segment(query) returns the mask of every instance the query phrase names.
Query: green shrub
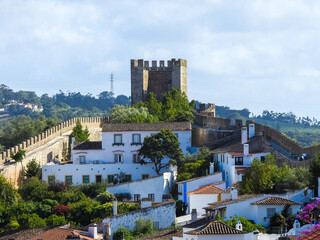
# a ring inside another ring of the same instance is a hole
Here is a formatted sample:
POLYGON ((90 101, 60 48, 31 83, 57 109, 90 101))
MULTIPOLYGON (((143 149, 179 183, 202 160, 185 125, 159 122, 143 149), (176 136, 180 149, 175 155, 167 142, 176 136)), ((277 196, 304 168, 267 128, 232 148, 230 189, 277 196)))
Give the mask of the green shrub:
POLYGON ((116 194, 114 195, 118 201, 123 201, 124 199, 131 200, 132 198, 131 194, 129 193, 118 193, 120 194, 116 194))
POLYGON ((86 199, 86 197, 84 193, 80 191, 76 190, 69 190, 61 192, 60 192, 56 194, 56 198, 61 204, 65 204, 74 203, 81 201, 82 199, 86 199))
POLYGON ((107 202, 111 202, 115 200, 117 200, 114 195, 106 191, 101 193, 97 196, 97 201, 98 201, 102 204, 106 203, 107 202))
POLYGON ((134 204, 124 203, 120 203, 122 204, 118 204, 118 212, 119 214, 126 213, 139 209, 139 204, 134 204))
POLYGON ((91 183, 93 184, 89 184, 78 186, 77 188, 87 196, 87 197, 94 198, 101 193, 106 191, 106 184, 104 183, 91 183))
POLYGON ((54 214, 52 215, 46 219, 45 219, 47 226, 61 226, 66 224, 66 221, 64 216, 58 216, 54 214))
POLYGON ((121 240, 125 239, 128 240, 133 239, 132 235, 131 235, 130 231, 122 227, 121 227, 119 228, 118 228, 116 232, 113 235, 113 240, 121 240))
POLYGON ((19 220, 20 225, 21 225, 25 228, 31 228, 31 229, 35 228, 46 227, 46 223, 44 219, 40 218, 37 214, 33 213, 34 214, 23 214, 21 218, 19 220))
POLYGON ((134 234, 134 236, 140 236, 152 233, 153 231, 153 223, 151 219, 137 219, 135 222, 135 227, 133 232, 134 234))
POLYGON ((24 173, 25 177, 29 178, 34 177, 41 178, 41 167, 40 163, 35 160, 37 159, 33 159, 26 165, 26 169, 24 173))
POLYGON ((6 229, 11 230, 15 230, 19 228, 20 226, 17 220, 12 220, 6 225, 6 229))
POLYGON ((19 190, 19 192, 24 200, 29 200, 39 202, 37 201, 42 201, 42 199, 51 198, 51 192, 48 192, 47 188, 47 184, 45 182, 41 181, 37 178, 36 177, 32 177, 29 181, 25 182, 19 190))

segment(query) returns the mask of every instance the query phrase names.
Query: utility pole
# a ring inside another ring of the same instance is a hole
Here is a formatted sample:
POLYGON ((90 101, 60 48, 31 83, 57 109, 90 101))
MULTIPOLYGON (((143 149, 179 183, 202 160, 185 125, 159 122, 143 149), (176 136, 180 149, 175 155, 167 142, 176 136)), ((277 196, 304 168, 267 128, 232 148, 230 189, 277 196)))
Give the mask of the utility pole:
POLYGON ((111 89, 112 90, 110 90, 113 95, 114 93, 114 89, 113 85, 114 79, 114 75, 112 72, 110 75, 111 89))

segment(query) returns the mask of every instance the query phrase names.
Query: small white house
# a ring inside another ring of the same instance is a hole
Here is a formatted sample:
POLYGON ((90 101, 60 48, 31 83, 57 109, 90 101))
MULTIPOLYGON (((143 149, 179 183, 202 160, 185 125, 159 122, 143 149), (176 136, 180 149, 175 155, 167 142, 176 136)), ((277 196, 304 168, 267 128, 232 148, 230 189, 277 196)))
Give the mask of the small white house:
POLYGON ((157 176, 129 182, 126 182, 107 187, 106 190, 113 194, 126 193, 130 193, 132 197, 131 201, 139 201, 142 199, 147 198, 154 202, 162 202, 167 200, 166 198, 170 193, 172 189, 173 182, 175 181, 176 176, 176 172, 166 172, 157 176))
POLYGON ((272 216, 276 213, 280 213, 286 205, 291 205, 289 210, 293 215, 300 211, 301 203, 279 197, 275 197, 263 195, 251 195, 247 194, 238 196, 237 190, 234 188, 231 192, 231 198, 229 199, 218 202, 210 203, 209 206, 205 207, 207 219, 214 219, 218 216, 226 218, 234 217, 235 215, 242 216, 254 221, 257 224, 261 224, 266 227, 269 225, 269 221, 272 216))
POLYGON ((187 193, 188 199, 188 212, 191 212, 192 209, 196 209, 196 210, 199 215, 204 214, 205 214, 205 210, 203 208, 207 206, 208 203, 216 202, 221 201, 221 197, 222 189, 225 189, 226 183, 227 182, 217 182, 219 183, 215 183, 203 186, 193 191, 187 193))
MULTIPOLYGON (((72 143, 71 158, 71 164, 59 165, 61 164, 50 164, 42 166, 42 179, 49 182, 57 180, 66 182, 75 185, 106 181, 113 183, 117 174, 123 173, 125 177, 126 181, 133 181, 156 176, 157 174, 154 169, 154 165, 152 162, 141 166, 138 152, 143 142, 144 138, 165 129, 171 129, 177 136, 183 153, 187 154, 191 146, 191 124, 188 122, 164 122, 160 123, 136 123, 104 124, 102 127, 102 141, 77 143, 72 143)), ((159 173, 174 171, 175 167, 168 166, 159 173)), ((167 163, 169 159, 164 159, 163 162, 167 163)))
POLYGON ((263 142, 262 136, 255 136, 254 131, 254 124, 249 124, 249 135, 250 139, 248 141, 247 134, 247 127, 242 127, 241 142, 236 142, 220 148, 218 148, 213 151, 214 155, 214 161, 218 162, 220 170, 222 173, 223 180, 227 182, 227 187, 239 181, 242 181, 242 178, 246 169, 250 167, 254 159, 258 159, 264 161, 266 155, 270 154, 270 151, 265 148, 263 142))
POLYGON ((190 226, 183 227, 183 234, 181 237, 177 236, 175 236, 171 239, 176 240, 230 240, 245 240, 245 234, 242 230, 242 225, 241 223, 237 224, 236 228, 231 227, 220 221, 211 221, 198 228, 194 228, 191 223, 190 226))
POLYGON ((188 197, 187 192, 191 192, 198 189, 203 186, 210 184, 216 183, 216 187, 223 189, 225 189, 225 182, 222 181, 222 176, 221 172, 215 172, 217 173, 208 174, 210 175, 190 179, 183 181, 177 182, 178 186, 178 200, 182 200, 183 202, 188 203, 188 197))

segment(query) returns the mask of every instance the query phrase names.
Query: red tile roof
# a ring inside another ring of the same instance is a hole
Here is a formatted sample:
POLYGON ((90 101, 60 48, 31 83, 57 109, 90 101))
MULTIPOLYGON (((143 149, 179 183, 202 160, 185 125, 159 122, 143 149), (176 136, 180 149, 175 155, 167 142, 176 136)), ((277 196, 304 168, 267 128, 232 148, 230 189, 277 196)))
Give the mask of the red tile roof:
POLYGON ((192 235, 244 235, 244 232, 236 229, 225 224, 225 223, 218 221, 213 221, 215 222, 211 222, 205 226, 199 229, 188 232, 185 234, 192 235))
POLYGON ((253 202, 252 205, 288 205, 301 205, 302 203, 290 200, 284 198, 276 197, 268 197, 268 198, 260 200, 256 202, 253 202))
POLYGON ((311 232, 300 237, 300 240, 313 240, 320 239, 320 228, 316 228, 318 229, 315 229, 311 232))
POLYGON ((190 122, 158 122, 154 123, 106 123, 102 124, 102 132, 111 132, 132 131, 160 131, 163 129, 169 129, 173 131, 189 131, 192 129, 191 124, 190 122))
POLYGON ((251 167, 235 167, 235 168, 238 173, 242 173, 246 171, 244 170, 246 170, 251 167))
POLYGON ((210 185, 206 185, 201 187, 200 188, 190 192, 187 192, 187 194, 217 194, 222 192, 222 189, 218 188, 219 187, 213 186, 216 184, 208 184, 210 185))
POLYGON ((84 231, 78 230, 69 229, 61 228, 54 228, 32 238, 30 239, 33 240, 41 239, 46 240, 66 240, 68 235, 79 235, 81 239, 90 240, 94 240, 94 238, 88 237, 84 235, 89 233, 84 231))

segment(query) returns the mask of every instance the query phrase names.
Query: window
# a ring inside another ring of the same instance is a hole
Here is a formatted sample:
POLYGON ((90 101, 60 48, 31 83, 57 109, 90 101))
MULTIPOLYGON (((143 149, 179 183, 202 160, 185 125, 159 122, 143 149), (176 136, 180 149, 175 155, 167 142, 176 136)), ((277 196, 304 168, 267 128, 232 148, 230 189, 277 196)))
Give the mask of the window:
POLYGON ((141 145, 141 134, 132 134, 132 141, 131 145, 141 145))
POLYGON ((114 162, 117 163, 122 163, 123 161, 123 155, 121 154, 114 154, 114 162))
POLYGON ((114 134, 114 141, 113 145, 124 145, 122 141, 122 134, 114 134))
POLYGON ((155 198, 154 194, 148 194, 148 197, 153 203, 155 198))
POLYGON ((129 174, 127 174, 124 176, 125 182, 130 182, 132 180, 132 176, 129 174))
POLYGON ((87 184, 90 183, 90 176, 88 175, 83 175, 82 178, 82 182, 83 184, 87 184))
POLYGON ((96 175, 95 178, 95 182, 97 183, 101 183, 102 181, 102 175, 96 175))
POLYGON ((149 174, 142 174, 142 179, 148 178, 149 176, 149 174))
POLYGON ((133 153, 133 163, 140 163, 140 156, 139 155, 135 153, 134 155, 133 153))
POLYGON ((80 162, 80 164, 85 164, 85 156, 79 156, 80 162))
POLYGON ((235 157, 235 165, 243 165, 243 157, 235 157))
POLYGON ((137 201, 135 202, 140 201, 140 194, 134 194, 134 201, 137 201))
POLYGON ((54 183, 55 181, 55 176, 53 175, 49 175, 48 177, 48 181, 49 185, 50 183, 54 183))
POLYGON ((68 184, 72 184, 72 175, 66 175, 65 178, 65 183, 68 184))
POLYGON ((260 162, 264 162, 265 160, 265 156, 261 156, 260 160, 262 161, 260 162))
POLYGON ((114 175, 108 175, 107 178, 108 183, 114 183, 114 175))
POLYGON ((273 217, 276 212, 276 209, 274 208, 267 208, 267 218, 269 218, 273 217))

